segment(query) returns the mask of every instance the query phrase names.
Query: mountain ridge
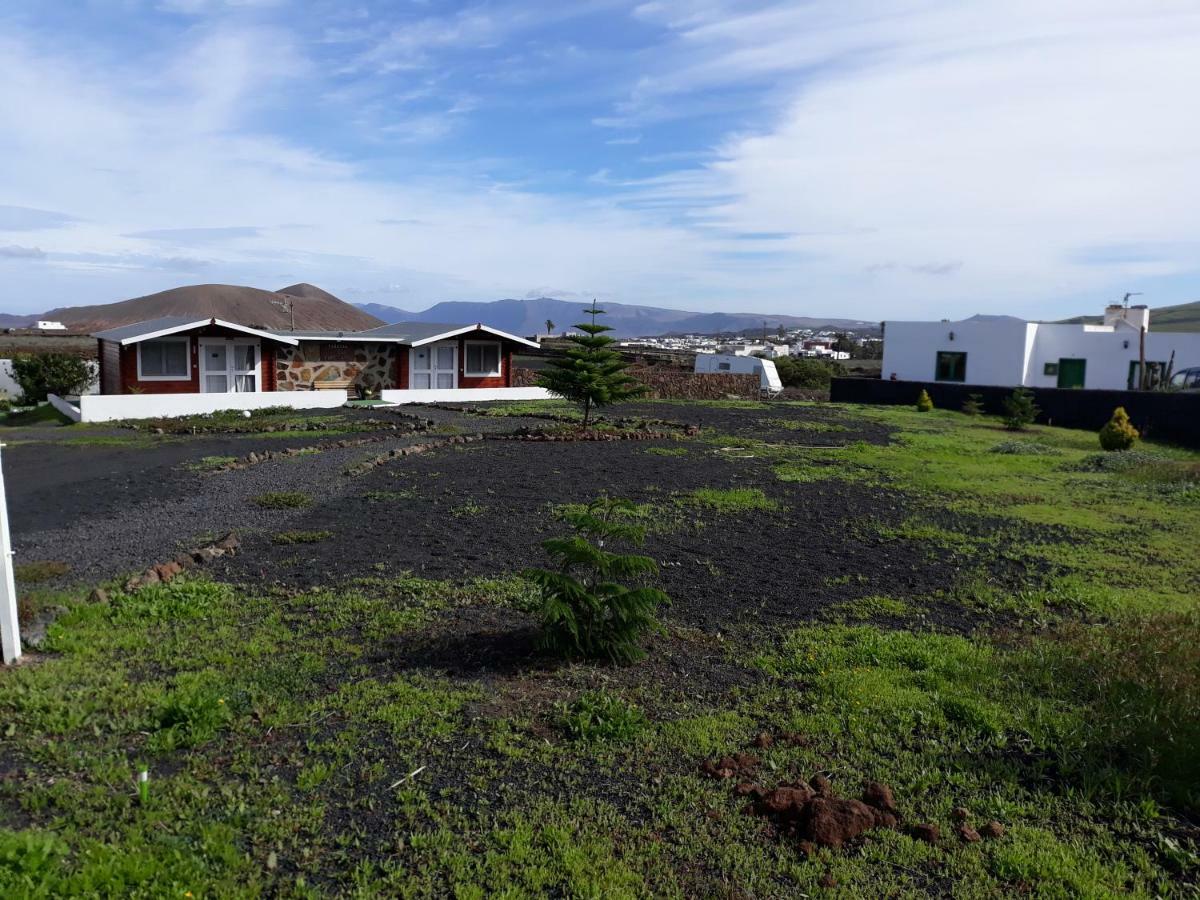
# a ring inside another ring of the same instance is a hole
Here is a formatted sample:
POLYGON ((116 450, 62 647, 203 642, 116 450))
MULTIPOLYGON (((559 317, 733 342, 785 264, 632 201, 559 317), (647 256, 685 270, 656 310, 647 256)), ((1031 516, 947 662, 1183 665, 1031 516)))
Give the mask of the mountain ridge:
MULTIPOLYGON (((643 337, 690 333, 708 334, 729 332, 760 331, 766 322, 768 334, 774 334, 780 324, 790 328, 835 328, 878 329, 878 323, 862 320, 767 314, 715 312, 705 313, 614 302, 599 304, 606 314, 597 321, 611 327, 615 337, 643 337)), ((569 301, 548 297, 520 299, 509 298, 493 301, 442 301, 423 311, 410 311, 375 303, 358 304, 359 308, 387 321, 442 322, 467 323, 481 321, 510 333, 528 335, 546 332, 546 319, 554 320, 556 333, 585 320, 585 304, 581 301, 569 301)))
POLYGON ((181 286, 152 294, 107 304, 56 308, 37 317, 61 322, 73 333, 86 333, 167 316, 215 317, 254 327, 285 330, 294 327, 299 330, 363 330, 383 324, 381 320, 313 285, 301 283, 274 291, 239 285, 211 284, 181 286))

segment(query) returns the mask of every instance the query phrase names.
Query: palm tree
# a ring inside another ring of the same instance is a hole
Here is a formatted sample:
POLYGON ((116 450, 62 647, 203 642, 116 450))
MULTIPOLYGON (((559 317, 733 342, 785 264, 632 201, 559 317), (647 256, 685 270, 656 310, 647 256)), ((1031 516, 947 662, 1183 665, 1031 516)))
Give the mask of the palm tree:
POLYGON ((552 335, 554 331, 555 324, 552 320, 548 318, 545 322, 547 335, 552 335))

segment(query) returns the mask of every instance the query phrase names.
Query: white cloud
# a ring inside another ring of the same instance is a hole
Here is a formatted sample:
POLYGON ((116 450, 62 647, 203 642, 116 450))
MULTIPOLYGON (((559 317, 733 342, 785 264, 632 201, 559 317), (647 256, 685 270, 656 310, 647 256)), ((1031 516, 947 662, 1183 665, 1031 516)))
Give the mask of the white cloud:
MULTIPOLYGON (((725 231, 826 232, 796 242, 830 261, 805 273, 805 281, 830 292, 853 293, 856 275, 891 260, 895 267, 875 270, 864 312, 916 314, 969 304, 1034 314, 1046 296, 1115 290, 1125 274, 1141 274, 1145 269, 1079 263, 1079 249, 1109 244, 1152 241, 1166 247, 1200 231, 1200 120, 1190 114, 1200 73, 1200 10, 1192 2, 997 2, 900 4, 884 14, 875 3, 851 2, 832 6, 779 4, 741 15, 712 4, 699 13, 691 3, 654 3, 640 13, 676 27, 682 52, 663 70, 645 78, 629 101, 630 111, 675 106, 674 96, 769 77, 791 80, 790 101, 760 132, 731 137, 719 147, 720 159, 699 171, 667 177, 636 189, 641 200, 684 205, 696 220, 725 231)), ((1156 274, 1196 272, 1197 260, 1178 243, 1156 274)))

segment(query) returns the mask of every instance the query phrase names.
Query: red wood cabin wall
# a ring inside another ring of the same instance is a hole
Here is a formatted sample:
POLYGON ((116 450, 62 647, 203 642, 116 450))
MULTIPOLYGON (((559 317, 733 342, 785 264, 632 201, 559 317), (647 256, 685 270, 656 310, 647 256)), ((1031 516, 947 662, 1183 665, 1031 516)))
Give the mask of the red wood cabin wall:
POLYGON ((478 337, 471 337, 463 336, 458 338, 458 383, 460 388, 468 389, 473 388, 495 388, 511 386, 511 356, 512 346, 510 342, 500 340, 501 346, 501 374, 497 376, 466 376, 465 371, 465 347, 468 340, 489 340, 486 334, 478 337))
MULTIPOLYGON (((101 391, 105 394, 137 392, 151 394, 201 393, 199 373, 199 337, 246 337, 240 333, 209 325, 185 334, 175 335, 187 337, 189 341, 190 377, 186 379, 142 381, 138 379, 137 343, 123 346, 116 342, 100 341, 101 376, 101 391), (110 369, 118 374, 109 377, 110 369)), ((260 360, 259 373, 261 390, 272 391, 276 390, 275 371, 275 345, 268 341, 260 341, 260 360)))

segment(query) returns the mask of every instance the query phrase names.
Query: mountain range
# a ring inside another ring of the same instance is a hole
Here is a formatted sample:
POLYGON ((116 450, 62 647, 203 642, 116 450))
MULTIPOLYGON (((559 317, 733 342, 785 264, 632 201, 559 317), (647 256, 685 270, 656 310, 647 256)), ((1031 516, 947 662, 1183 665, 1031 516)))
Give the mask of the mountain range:
MULTIPOLYGON (((0 328, 29 328, 39 318, 62 322, 70 333, 81 334, 160 317, 181 315, 210 316, 272 329, 356 331, 400 321, 459 324, 481 322, 522 337, 547 331, 547 319, 555 324, 551 330, 558 334, 585 320, 585 303, 545 297, 484 302, 452 301, 438 303, 424 311, 411 311, 371 302, 353 305, 312 284, 300 283, 273 291, 237 285, 192 285, 109 304, 57 308, 35 315, 0 314, 0 328)), ((600 323, 610 326, 617 337, 732 333, 773 334, 780 327, 820 330, 878 331, 878 323, 853 319, 770 315, 740 312, 695 312, 606 301, 600 323)), ((1200 302, 1151 309, 1151 327, 1158 331, 1200 331, 1200 302)), ((1095 317, 1076 317, 1068 322, 1098 321, 1095 317)))
MULTIPOLYGON (((692 333, 703 334, 750 332, 756 334, 765 329, 773 335, 780 325, 790 328, 878 330, 878 323, 847 319, 805 317, 771 314, 713 312, 704 313, 612 302, 598 304, 606 312, 596 322, 609 326, 616 337, 655 336, 692 333)), ((389 323, 403 321, 459 323, 483 322, 510 333, 524 336, 547 332, 547 320, 553 321, 555 334, 587 320, 584 302, 542 297, 534 299, 508 299, 486 302, 453 301, 438 303, 426 310, 415 312, 374 303, 358 304, 361 309, 389 323)))

